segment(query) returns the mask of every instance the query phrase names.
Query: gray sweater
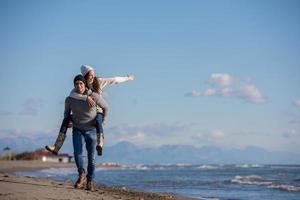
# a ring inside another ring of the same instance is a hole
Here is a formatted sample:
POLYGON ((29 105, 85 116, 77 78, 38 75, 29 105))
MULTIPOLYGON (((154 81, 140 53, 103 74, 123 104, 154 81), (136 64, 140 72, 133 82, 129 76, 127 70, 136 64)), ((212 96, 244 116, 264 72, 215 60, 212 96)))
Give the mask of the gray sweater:
MULTIPOLYGON (((67 97, 65 101, 65 109, 64 116, 67 117, 72 113, 73 126, 78 129, 83 130, 90 130, 94 128, 95 128, 95 118, 97 113, 96 108, 96 106, 90 108, 87 102, 85 101, 79 100, 69 97, 67 97)), ((95 98, 96 104, 100 106, 103 110, 104 118, 108 117, 107 116, 108 107, 106 103, 102 98, 101 96, 97 95, 95 98)))
MULTIPOLYGON (((102 78, 98 77, 97 79, 99 82, 100 87, 98 93, 100 94, 97 94, 102 96, 103 90, 103 89, 108 86, 125 82, 131 80, 127 77, 122 77, 116 76, 118 77, 108 78, 102 78)), ((85 102, 87 98, 87 96, 91 94, 92 93, 91 91, 87 93, 81 94, 77 93, 74 87, 70 93, 70 97, 80 100, 85 102)), ((100 108, 102 107, 97 107, 97 112, 103 113, 103 110, 100 108)), ((90 90, 91 89, 93 88, 92 85, 89 85, 90 90)))

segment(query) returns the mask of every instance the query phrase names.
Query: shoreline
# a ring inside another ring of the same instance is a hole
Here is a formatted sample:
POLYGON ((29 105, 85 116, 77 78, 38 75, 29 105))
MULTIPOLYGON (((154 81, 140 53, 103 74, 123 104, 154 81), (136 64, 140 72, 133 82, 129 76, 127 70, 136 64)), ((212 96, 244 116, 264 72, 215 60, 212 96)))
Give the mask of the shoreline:
POLYGON ((111 187, 103 185, 96 185, 96 192, 75 189, 72 182, 66 181, 56 181, 45 178, 39 178, 24 176, 17 176, 13 174, 14 172, 25 171, 31 171, 49 168, 63 168, 76 167, 74 163, 58 163, 35 161, 0 161, 0 199, 6 200, 21 199, 71 199, 69 200, 78 199, 89 199, 112 200, 129 200, 133 199, 140 200, 152 199, 156 200, 193 200, 196 198, 185 197, 177 195, 162 193, 140 191, 129 189, 125 187, 120 188, 116 187, 111 187))

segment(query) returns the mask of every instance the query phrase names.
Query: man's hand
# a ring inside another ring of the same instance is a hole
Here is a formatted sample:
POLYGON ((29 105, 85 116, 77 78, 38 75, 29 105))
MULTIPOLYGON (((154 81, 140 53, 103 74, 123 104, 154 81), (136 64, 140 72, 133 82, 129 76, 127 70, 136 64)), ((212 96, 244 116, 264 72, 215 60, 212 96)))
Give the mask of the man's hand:
POLYGON ((91 96, 88 96, 86 100, 89 106, 90 107, 94 107, 96 104, 94 100, 91 96))
POLYGON ((133 75, 129 74, 128 76, 127 74, 128 79, 130 80, 134 80, 135 77, 133 75))

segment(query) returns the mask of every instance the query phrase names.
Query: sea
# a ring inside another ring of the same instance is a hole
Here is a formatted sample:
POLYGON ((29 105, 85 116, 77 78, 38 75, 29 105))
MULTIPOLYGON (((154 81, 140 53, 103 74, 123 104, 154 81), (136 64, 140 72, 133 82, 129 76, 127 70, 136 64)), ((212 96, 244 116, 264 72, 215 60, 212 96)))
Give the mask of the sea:
MULTIPOLYGON (((253 164, 231 165, 198 165, 182 164, 146 165, 141 164, 137 165, 123 165, 117 168, 96 168, 95 183, 109 186, 124 187, 131 189, 154 192, 171 193, 177 195, 192 197, 197 199, 214 200, 300 200, 300 165, 261 165, 253 164)), ((40 177, 45 177, 56 180, 70 181, 75 182, 77 178, 77 172, 75 168, 51 168, 29 172, 16 172, 17 175, 40 177)))

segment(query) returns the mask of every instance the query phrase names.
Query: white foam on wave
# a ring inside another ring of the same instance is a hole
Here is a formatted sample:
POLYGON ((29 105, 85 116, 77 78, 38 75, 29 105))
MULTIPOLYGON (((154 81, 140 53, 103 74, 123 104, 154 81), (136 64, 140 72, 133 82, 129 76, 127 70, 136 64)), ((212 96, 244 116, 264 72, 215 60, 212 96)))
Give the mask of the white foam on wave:
POLYGON ((133 168, 133 169, 140 170, 149 170, 150 168, 142 164, 137 164, 139 165, 135 165, 133 168))
POLYGON ((180 167, 188 167, 192 165, 188 163, 177 163, 179 164, 175 164, 175 166, 180 167))
POLYGON ((235 178, 230 181, 233 183, 241 184, 256 185, 270 185, 273 183, 270 181, 268 181, 264 179, 260 176, 256 175, 252 175, 248 176, 235 176, 235 178))
POLYGON ((279 184, 274 184, 273 182, 266 180, 262 177, 257 175, 252 175, 248 176, 235 176, 235 178, 230 181, 233 183, 239 184, 256 185, 263 185, 268 187, 269 188, 277 189, 286 191, 291 192, 298 192, 300 191, 300 187, 295 186, 291 185, 279 184))
POLYGON ((255 164, 244 164, 240 165, 236 165, 236 167, 241 168, 258 168, 265 167, 263 165, 255 164))
POLYGON ((200 165, 202 166, 198 166, 197 169, 211 170, 215 169, 219 169, 219 167, 218 166, 208 165, 200 165))
POLYGON ((296 192, 300 191, 300 187, 298 187, 290 185, 286 185, 282 184, 283 185, 271 185, 267 187, 270 188, 278 189, 290 192, 296 192))
POLYGON ((46 168, 48 169, 44 169, 37 171, 39 172, 46 175, 47 177, 60 176, 66 176, 70 175, 78 173, 77 172, 76 168, 46 168))
POLYGON ((96 172, 101 171, 105 171, 118 169, 120 168, 106 168, 100 167, 96 167, 95 170, 96 172))

